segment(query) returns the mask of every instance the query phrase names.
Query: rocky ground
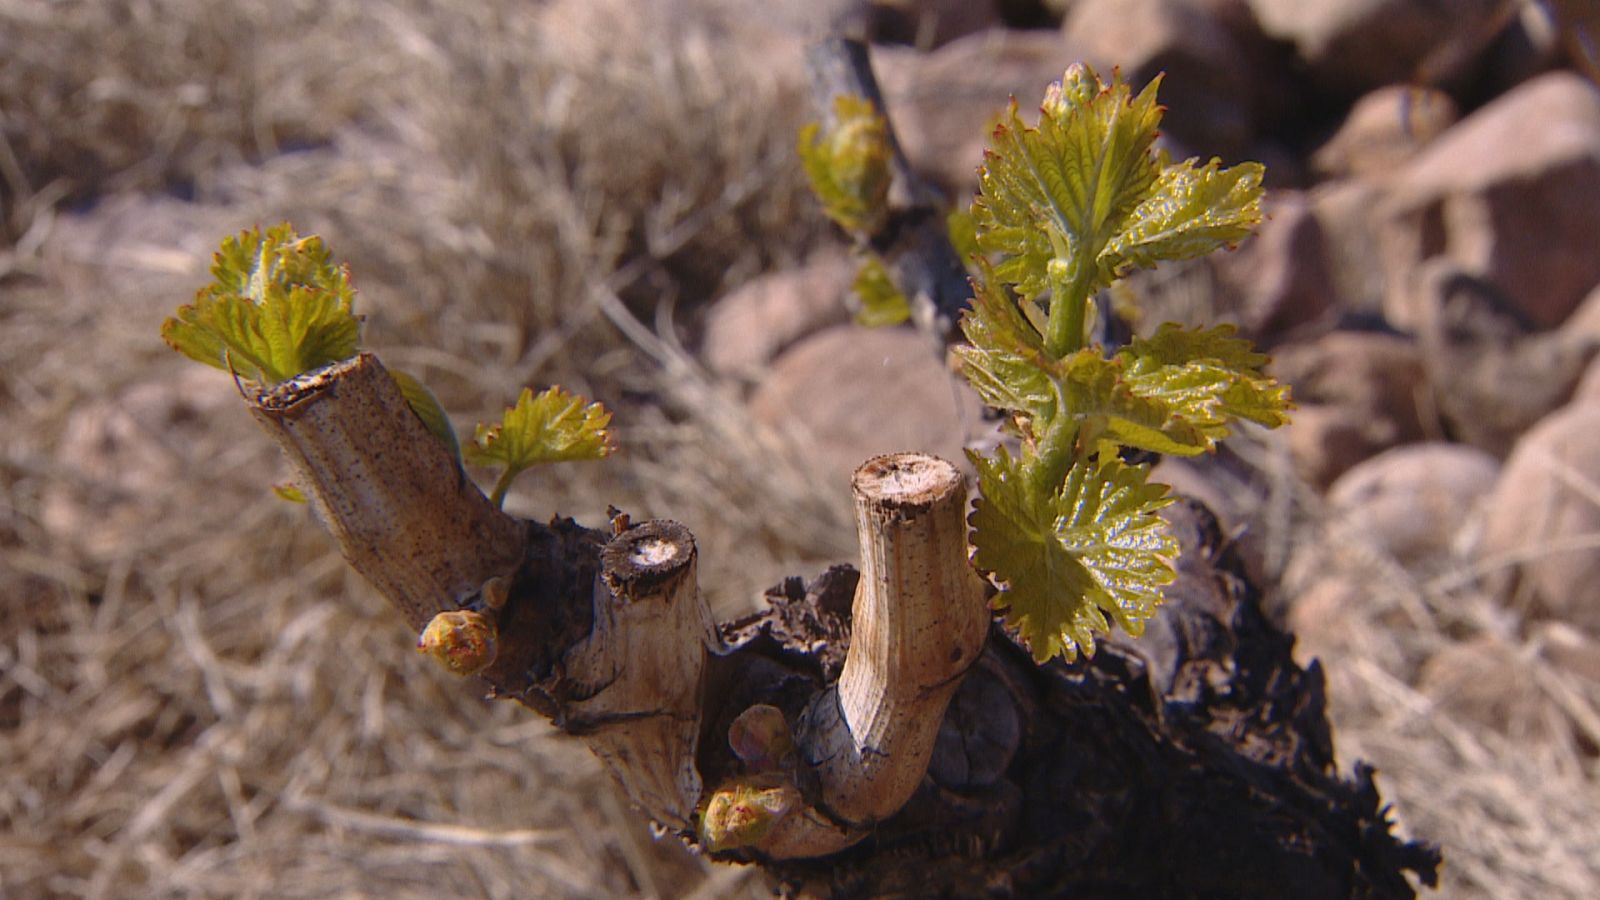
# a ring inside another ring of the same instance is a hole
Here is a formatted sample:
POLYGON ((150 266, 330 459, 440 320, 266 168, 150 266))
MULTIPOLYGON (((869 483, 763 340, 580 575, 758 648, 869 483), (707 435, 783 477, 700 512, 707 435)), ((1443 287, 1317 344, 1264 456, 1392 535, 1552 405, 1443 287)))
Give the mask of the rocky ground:
MULTIPOLYGON (((155 338, 160 320, 202 284, 210 251, 224 233, 286 218, 322 234, 355 271, 369 346, 426 379, 465 431, 529 384, 563 383, 614 407, 625 452, 605 465, 528 478, 507 504, 521 514, 601 521, 606 505, 684 520, 700 539, 704 587, 723 614, 745 609, 762 586, 853 556, 845 479, 870 454, 919 447, 953 458, 984 431, 980 413, 916 332, 850 324, 852 260, 805 195, 792 145, 808 111, 802 48, 828 3, 558 1, 58 4, 0 0, 0 889, 0 895, 744 896, 763 892, 745 870, 712 868, 648 837, 581 748, 424 665, 377 596, 350 575, 316 524, 266 490, 282 473, 221 374, 186 365, 155 338)), ((1404 830, 1443 846, 1445 897, 1600 896, 1600 190, 1600 13, 1583 0, 1332 0, 882 0, 871 15, 876 70, 911 161, 957 203, 971 196, 986 128, 1010 94, 1028 108, 1071 61, 1087 60, 1141 82, 1161 71, 1171 152, 1267 163, 1269 221, 1235 253, 1141 275, 1130 284, 1150 327, 1164 320, 1232 320, 1270 349, 1300 406, 1289 429, 1244 434, 1215 459, 1161 463, 1160 474, 1226 517, 1306 658, 1324 662, 1341 760, 1370 760, 1404 830)))

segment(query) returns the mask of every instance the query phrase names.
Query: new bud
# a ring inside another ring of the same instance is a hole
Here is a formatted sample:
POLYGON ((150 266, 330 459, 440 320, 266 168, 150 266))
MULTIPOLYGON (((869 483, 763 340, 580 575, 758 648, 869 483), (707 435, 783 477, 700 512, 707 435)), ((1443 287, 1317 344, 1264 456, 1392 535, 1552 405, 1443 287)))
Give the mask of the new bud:
POLYGON ((422 631, 417 642, 417 650, 432 656, 453 673, 464 676, 480 673, 494 661, 496 654, 497 629, 492 621, 481 613, 469 610, 438 612, 422 631))

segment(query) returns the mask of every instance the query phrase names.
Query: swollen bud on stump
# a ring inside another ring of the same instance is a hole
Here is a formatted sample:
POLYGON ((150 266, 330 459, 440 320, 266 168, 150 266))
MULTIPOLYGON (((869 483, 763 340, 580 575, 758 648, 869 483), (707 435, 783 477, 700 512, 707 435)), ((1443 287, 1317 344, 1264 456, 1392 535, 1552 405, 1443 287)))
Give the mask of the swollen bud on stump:
POLYGON ((784 776, 773 772, 730 779, 713 792, 701 817, 699 832, 701 841, 705 848, 713 852, 758 845, 781 822, 793 812, 803 806, 801 792, 784 776))
POLYGON ((455 674, 465 676, 477 674, 492 664, 496 656, 497 629, 494 623, 481 613, 470 610, 443 611, 434 616, 419 636, 417 650, 431 656, 455 674))

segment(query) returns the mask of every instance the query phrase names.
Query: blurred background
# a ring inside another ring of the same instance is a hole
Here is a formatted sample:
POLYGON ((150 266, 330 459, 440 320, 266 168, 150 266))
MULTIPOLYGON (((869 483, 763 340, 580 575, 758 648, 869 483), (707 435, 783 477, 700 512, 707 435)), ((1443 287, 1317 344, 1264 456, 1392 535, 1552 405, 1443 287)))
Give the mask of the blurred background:
MULTIPOLYGON (((745 897, 767 890, 749 870, 711 866, 651 837, 582 746, 411 653, 413 639, 305 511, 271 495, 285 470, 224 374, 187 363, 159 342, 158 324, 206 282, 210 255, 224 234, 284 220, 323 236, 355 274, 367 346, 426 380, 466 434, 529 385, 563 384, 613 408, 623 451, 607 462, 525 475, 506 505, 523 516, 571 515, 598 526, 607 506, 684 521, 700 540, 702 588, 723 618, 750 610, 764 586, 855 557, 847 473, 873 452, 925 448, 955 459, 979 425, 975 408, 915 331, 851 326, 853 259, 806 194, 793 146, 811 110, 802 58, 807 41, 848 2, 703 0, 279 0, 0 0, 0 896, 745 897)), ((1600 367, 1600 9, 1591 0, 880 0, 859 7, 896 129, 916 167, 960 205, 970 201, 985 132, 1012 93, 1028 111, 1069 63, 1086 59, 1142 83, 1162 71, 1171 152, 1267 163, 1269 221, 1235 253, 1143 274, 1126 285, 1150 328, 1164 320, 1232 320, 1269 349, 1301 408, 1282 433, 1246 432, 1214 459, 1160 465, 1163 477, 1214 505, 1236 533, 1278 616, 1325 667, 1341 765, 1370 760, 1404 833, 1443 845, 1445 897, 1600 897, 1600 367)))

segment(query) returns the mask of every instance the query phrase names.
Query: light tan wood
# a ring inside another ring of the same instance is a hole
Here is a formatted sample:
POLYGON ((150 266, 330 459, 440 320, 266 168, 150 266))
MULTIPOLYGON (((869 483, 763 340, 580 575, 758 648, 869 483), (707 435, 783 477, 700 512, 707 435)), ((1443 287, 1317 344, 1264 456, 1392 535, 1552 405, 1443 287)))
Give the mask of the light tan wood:
POLYGON ((523 557, 524 526, 495 507, 462 472, 456 460, 415 415, 376 356, 364 353, 284 383, 254 398, 251 413, 286 453, 302 490, 339 545, 347 561, 400 610, 414 630, 421 631, 437 612, 456 609, 493 577, 510 575, 523 557))
POLYGON ((697 590, 697 549, 689 530, 675 522, 653 521, 634 526, 613 539, 601 553, 602 575, 596 588, 593 628, 589 637, 564 657, 567 679, 583 687, 581 697, 567 704, 565 728, 583 737, 614 774, 632 801, 658 822, 675 829, 690 830, 703 785, 694 761, 701 717, 701 689, 707 654, 716 637, 709 610, 697 590))

